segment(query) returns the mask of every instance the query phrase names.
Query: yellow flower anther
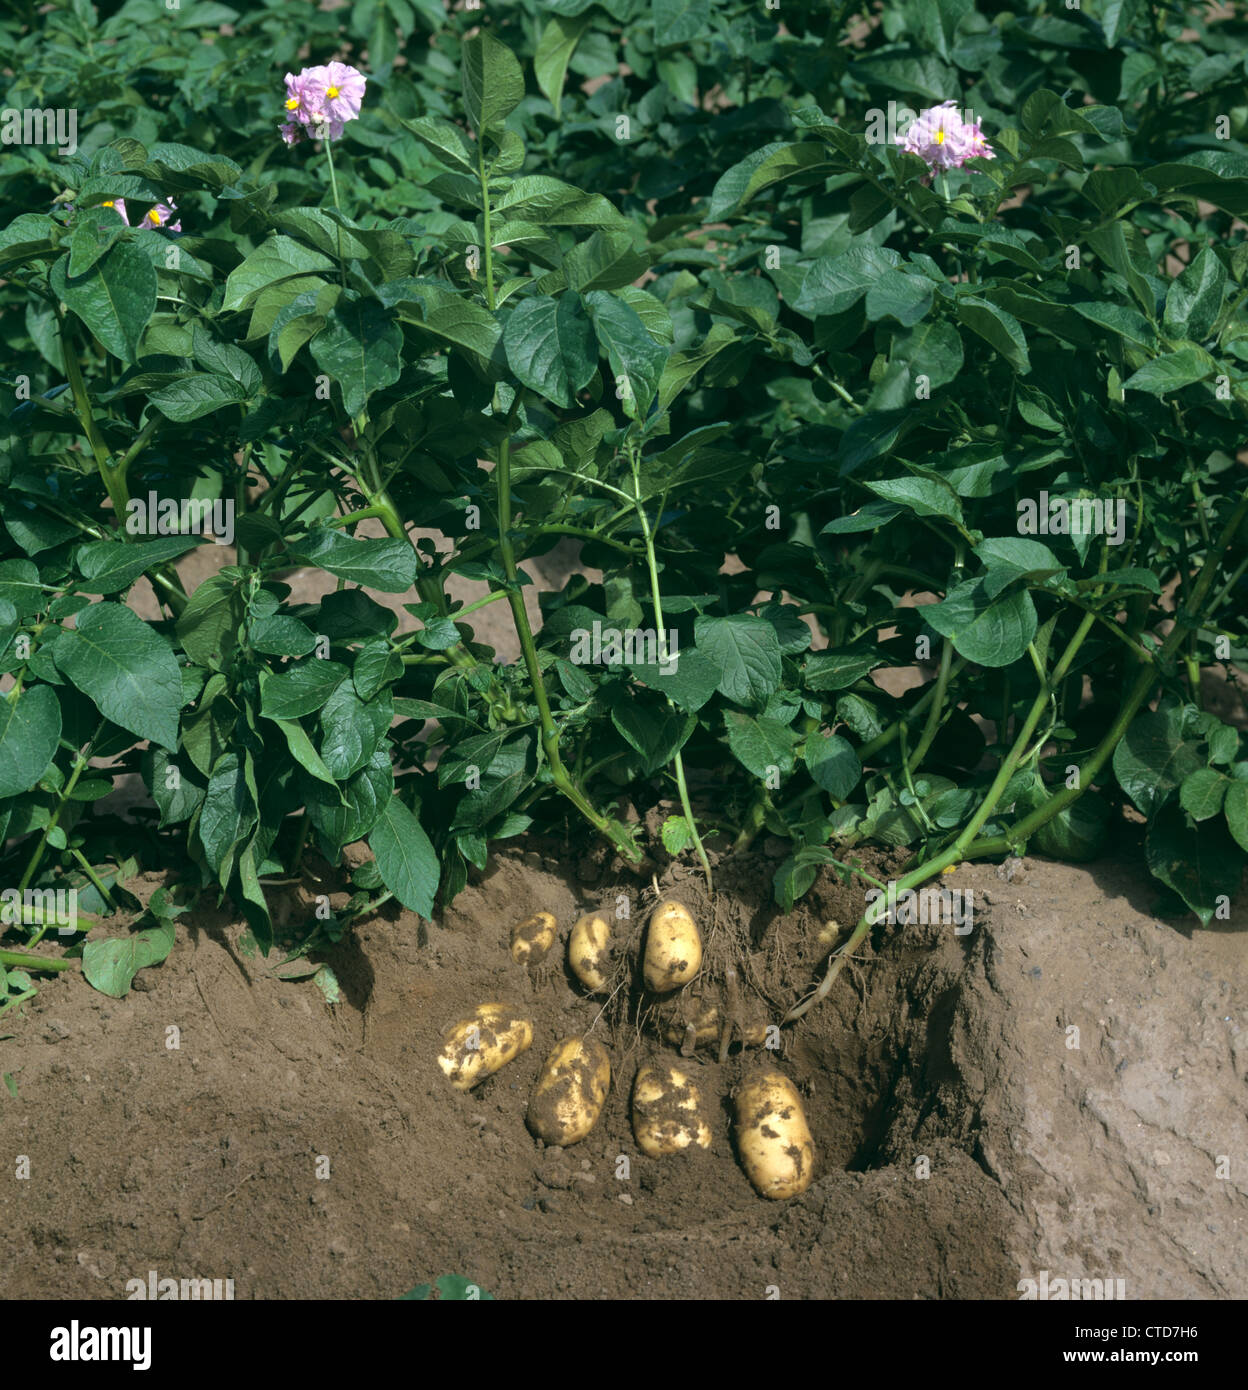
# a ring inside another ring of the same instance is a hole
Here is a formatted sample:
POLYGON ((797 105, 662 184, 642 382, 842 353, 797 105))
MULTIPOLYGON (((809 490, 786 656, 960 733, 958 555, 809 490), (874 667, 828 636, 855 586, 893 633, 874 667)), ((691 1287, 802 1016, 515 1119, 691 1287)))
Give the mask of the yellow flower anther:
POLYGON ((112 208, 115 207, 114 201, 110 200, 105 200, 100 206, 112 208))
POLYGON ((338 97, 341 89, 336 86, 331 86, 326 88, 326 94, 330 99, 338 97))
POLYGON ((943 144, 945 137, 945 131, 942 127, 936 134, 935 139, 937 144, 939 145, 943 144))
POLYGON ((156 209, 153 209, 148 212, 147 217, 153 224, 159 226, 160 224, 160 215, 156 209))
POLYGON ((298 97, 290 97, 285 104, 285 108, 292 111, 298 109, 300 103, 298 97))

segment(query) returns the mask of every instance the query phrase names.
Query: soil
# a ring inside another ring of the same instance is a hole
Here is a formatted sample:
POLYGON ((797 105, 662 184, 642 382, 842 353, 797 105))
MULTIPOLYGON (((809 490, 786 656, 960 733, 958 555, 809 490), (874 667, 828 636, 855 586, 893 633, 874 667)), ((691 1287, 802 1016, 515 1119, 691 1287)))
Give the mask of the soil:
MULTIPOLYGON (((233 1278, 236 1298, 393 1298, 442 1274, 466 1274, 497 1298, 1017 1298, 1024 1278, 1124 1278, 1127 1297, 1248 1297, 1248 1129, 1243 1102, 1248 1066, 1242 963, 1244 911, 1209 932, 1153 917, 1151 891, 1131 848, 1095 865, 961 865, 944 886, 975 892, 973 926, 884 926, 823 1003, 781 1034, 778 1051, 701 1049, 684 1061, 708 1105, 712 1147, 650 1159, 634 1143, 627 1108, 633 1077, 647 1055, 679 1056, 625 1011, 588 996, 562 965, 568 928, 585 910, 606 910, 634 940, 655 900, 654 886, 603 867, 590 846, 535 844, 501 853, 432 924, 400 911, 367 922, 326 956, 343 989, 334 1006, 311 984, 278 981, 228 912, 193 914, 165 965, 142 972, 126 999, 109 1000, 72 973, 41 985, 38 997, 1 1019, 0 1070, 14 1077, 17 1099, 1 1087, 0 1297, 119 1298, 132 1277, 233 1278), (765 1060, 798 1086, 817 1150, 816 1179, 799 1198, 769 1202, 755 1194, 732 1149, 730 1091, 765 1060), (545 1149, 525 1127, 530 1092, 554 1041, 587 1033, 611 1051, 612 1086, 599 1122, 581 1144, 545 1149), (534 1046, 473 1090, 454 1091, 436 1063, 445 1027, 495 998, 515 1003, 534 1023, 534 1046), (562 939, 542 970, 514 963, 508 949, 512 926, 540 909, 556 915, 562 939), (29 1156, 30 1180, 14 1178, 19 1155, 29 1156)), ((824 923, 857 919, 862 895, 827 872, 787 919, 772 906, 768 847, 718 867, 715 905, 691 871, 669 863, 657 888, 684 901, 719 940, 746 942, 745 982, 799 994, 818 973, 824 923)), ((145 898, 162 880, 150 875, 135 888, 145 898)))

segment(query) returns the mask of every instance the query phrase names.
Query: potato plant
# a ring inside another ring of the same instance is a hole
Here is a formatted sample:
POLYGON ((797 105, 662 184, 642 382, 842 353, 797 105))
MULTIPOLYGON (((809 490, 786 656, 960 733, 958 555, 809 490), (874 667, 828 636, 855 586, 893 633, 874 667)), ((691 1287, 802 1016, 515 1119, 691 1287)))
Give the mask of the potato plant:
MULTIPOLYGON (((960 860, 1034 851, 1075 860, 1100 855, 1126 808, 1145 820, 1148 863, 1162 893, 1206 922, 1225 915, 1248 853, 1248 766, 1237 727, 1210 708, 1211 670, 1231 678, 1245 651, 1248 151, 1243 18, 1173 4, 1090 0, 1073 11, 924 0, 874 10, 784 2, 781 14, 738 0, 532 0, 451 13, 437 0, 367 0, 330 12, 273 0, 246 8, 73 1, 0 19, 10 59, 0 157, 4 435, 0 461, 0 811, 6 878, 21 891, 74 883, 94 914, 129 907, 127 855, 181 865, 192 888, 230 895, 266 952, 273 941, 272 888, 299 876, 311 845, 333 866, 360 840, 372 850, 336 929, 391 898, 428 917, 502 843, 535 829, 600 839, 629 867, 683 855, 713 882, 713 854, 780 837, 774 896, 784 910, 865 842, 907 847, 910 865, 843 943, 820 989, 891 902, 960 860), (536 632, 524 607, 525 565, 571 537, 584 568, 543 600, 536 632), (137 836, 93 809, 123 772, 140 772, 153 804, 137 836), (473 612, 506 603, 522 660, 502 665, 474 633, 473 612), (213 538, 233 545, 228 564, 187 591, 184 558, 213 538), (295 601, 289 574, 310 566, 335 585, 319 602, 295 601), (28 113, 76 115, 56 146, 21 125, 28 113), (464 606, 447 593, 452 576, 485 581, 487 596, 464 606), (628 810, 661 813, 661 844, 646 840, 628 810), (149 585, 160 615, 146 622, 128 600, 149 585), (407 632, 376 594, 397 596, 416 624, 407 632), (917 666, 921 679, 902 691, 882 673, 917 666)), ((21 919, 13 946, 37 946, 47 928, 21 919)))

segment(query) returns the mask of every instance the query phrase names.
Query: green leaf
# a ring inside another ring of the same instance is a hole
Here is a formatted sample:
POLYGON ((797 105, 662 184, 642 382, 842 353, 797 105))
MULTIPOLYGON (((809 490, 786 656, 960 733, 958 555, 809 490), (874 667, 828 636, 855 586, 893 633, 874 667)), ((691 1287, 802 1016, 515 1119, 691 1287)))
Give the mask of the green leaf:
POLYGON ((746 614, 736 614, 726 617, 699 617, 695 622, 695 639, 698 652, 719 671, 717 689, 728 698, 742 705, 763 705, 779 686, 781 677, 781 653, 775 628, 764 619, 746 614))
POLYGON ((651 257, 633 249, 633 236, 629 233, 615 228, 598 228, 584 241, 569 249, 564 255, 563 269, 569 288, 581 293, 593 290, 623 290, 644 274, 650 265, 651 257))
POLYGON ((668 855, 676 856, 693 844, 693 834, 689 821, 683 816, 668 816, 663 822, 660 828, 661 840, 668 855))
POLYGON ((1194 348, 1184 348, 1160 356, 1145 364, 1123 383, 1123 390, 1138 390, 1160 398, 1207 378, 1215 373, 1215 365, 1207 355, 1194 348))
POLYGON ((36 785, 47 771, 56 752, 62 729, 61 709, 55 690, 49 685, 38 684, 25 687, 15 698, 12 693, 0 697, 0 798, 14 797, 26 792, 36 785))
POLYGON ((276 719, 272 721, 282 730, 292 756, 313 778, 337 788, 337 779, 317 753, 307 733, 298 722, 276 719))
POLYGON ((711 27, 710 0, 651 0, 651 16, 656 47, 665 48, 683 46, 707 36, 711 27))
POLYGON ((372 300, 359 299, 348 302, 340 301, 329 314, 325 328, 311 340, 310 352, 319 369, 338 383, 342 392, 344 408, 352 420, 362 412, 371 394, 398 381, 401 369, 402 332, 397 323, 391 321, 381 306, 372 300))
POLYGON ((823 316, 840 314, 853 307, 885 273, 901 264, 901 257, 896 251, 869 244, 854 246, 844 253, 820 257, 812 263, 803 281, 794 309, 805 314, 823 316))
POLYGON ((390 798, 382 815, 368 837, 385 885, 402 904, 426 919, 431 918, 440 876, 440 867, 433 847, 416 817, 396 796, 390 798))
POLYGON ((370 701, 361 700, 351 683, 343 682, 330 694, 321 711, 322 738, 320 753, 325 765, 336 780, 344 780, 363 767, 372 759, 393 718, 393 702, 387 690, 370 701))
POLYGON ((887 317, 893 317, 906 327, 911 327, 924 317, 930 309, 935 289, 935 283, 920 273, 898 269, 884 271, 871 285, 866 295, 866 314, 868 321, 874 322, 887 317))
POLYGON ((1237 780, 1230 783, 1226 793, 1224 807, 1228 829, 1241 849, 1248 853, 1248 781, 1237 780))
POLYGON ((1113 757, 1113 768, 1119 784, 1143 814, 1150 817, 1173 790, 1181 785, 1190 774, 1205 766, 1198 741, 1184 734, 1181 713, 1170 709, 1137 715, 1116 748, 1113 757))
POLYGON ((198 665, 217 671, 223 670, 230 662, 238 646, 239 629, 243 621, 243 600, 237 585, 224 575, 213 575, 198 585, 176 624, 177 635, 187 655, 198 665))
POLYGON ((1175 191, 1188 198, 1206 200, 1233 216, 1242 217, 1248 215, 1248 155, 1241 150, 1202 149, 1175 162, 1151 166, 1147 171, 1148 181, 1160 191, 1175 191))
POLYGON ((258 811, 248 783, 246 764, 234 752, 222 755, 212 770, 204 802, 199 815, 198 834, 209 868, 215 872, 222 887, 226 888, 233 869, 236 850, 242 845, 257 822, 258 811))
POLYGON ((1020 537, 988 538, 978 546, 975 553, 990 572, 984 576, 986 596, 991 599, 1016 580, 1024 577, 1043 578, 1063 572, 1064 567, 1050 549, 1042 543, 1020 537))
POLYGON ((1091 301, 1086 303, 1072 303, 1069 307, 1085 318, 1129 341, 1145 348, 1152 349, 1156 343, 1156 333, 1153 327, 1142 315, 1126 306, 1106 301, 1091 301))
POLYGON ((340 578, 387 593, 405 593, 414 587, 418 568, 416 553, 408 541, 395 538, 351 538, 334 528, 323 528, 311 532, 308 537, 290 547, 297 557, 340 578))
POLYGON ((569 62, 581 36, 590 23, 589 15, 575 16, 557 15, 544 26, 534 57, 534 73, 540 89, 552 104, 555 120, 560 118, 563 86, 569 62))
POLYGON ((602 194, 588 193, 553 177, 544 175, 525 175, 514 179, 496 205, 497 211, 508 215, 508 220, 519 218, 546 226, 632 226, 602 194))
POLYGON ((93 701, 104 716, 128 732, 172 750, 177 748, 179 713, 184 702, 181 674, 170 644, 126 606, 103 601, 79 612, 75 629, 62 629, 54 642, 53 655, 58 669, 93 701))
POLYGON ((759 192, 766 188, 791 177, 808 173, 829 173, 844 166, 844 161, 833 160, 823 142, 804 141, 796 144, 780 143, 768 144, 722 174, 714 187, 706 213, 707 221, 717 221, 747 202, 759 192))
POLYGON ((294 720, 320 710, 334 692, 350 674, 347 667, 337 662, 313 659, 290 667, 279 673, 264 671, 260 673, 261 715, 274 720, 294 720))
POLYGON ((918 376, 926 376, 931 390, 946 385, 955 379, 963 367, 964 353, 961 338, 956 328, 945 320, 926 319, 905 332, 897 334, 893 340, 890 356, 891 361, 903 363, 908 367, 912 383, 918 376))
POLYGON ((872 652, 848 651, 821 651, 810 656, 803 669, 805 687, 812 691, 833 691, 848 688, 883 662, 879 654, 872 652))
POLYGON ((583 297, 600 345, 607 355, 618 391, 623 391, 622 404, 626 414, 638 421, 646 420, 669 358, 669 348, 655 342, 634 309, 615 296, 605 291, 592 291, 583 297))
MULTIPOLYGON (((366 641, 362 644, 352 668, 353 685, 360 698, 367 701, 373 698, 382 688, 395 682, 402 677, 404 670, 401 658, 386 639, 374 638, 366 641)), ((455 640, 460 640, 456 629, 455 640)))
POLYGON ((964 298, 957 301, 957 310, 960 321, 990 344, 1021 376, 1030 372, 1030 362, 1025 335, 1017 319, 1011 314, 986 300, 975 298, 964 298))
POLYGON ((186 422, 219 412, 232 405, 241 405, 247 398, 243 389, 237 381, 225 377, 203 373, 187 373, 174 382, 151 394, 149 399, 168 419, 178 422, 186 422))
POLYGON ((516 56, 486 29, 468 40, 462 45, 462 91, 465 109, 472 126, 479 134, 493 134, 524 97, 525 87, 523 73, 516 56))
POLYGON ((994 668, 1009 666, 1023 655, 1036 632, 1037 616, 1033 601, 1026 590, 1018 590, 991 601, 982 577, 961 583, 939 603, 923 607, 922 616, 941 635, 950 638, 959 654, 978 664, 994 668))
POLYGON ((1106 48, 1115 48, 1121 38, 1128 34, 1136 22, 1140 9, 1140 0, 1102 0, 1100 16, 1106 48))
POLYGON ((69 240, 69 261, 67 274, 71 277, 79 277, 87 274, 97 262, 126 232, 126 225, 116 209, 101 206, 83 210, 78 216, 69 240))
POLYGON ((335 861, 345 845, 362 839, 372 831, 393 795, 394 777, 390 756, 385 748, 377 748, 368 764, 339 785, 340 800, 323 786, 310 784, 306 789, 307 810, 329 857, 335 861))
POLYGON ((162 963, 169 955, 175 942, 176 924, 172 921, 165 921, 126 936, 87 942, 83 948, 82 957, 83 974, 92 987, 109 997, 122 998, 127 994, 135 975, 141 969, 162 963))
POLYGON ((1208 337, 1220 313, 1227 280, 1225 267, 1212 248, 1205 246, 1180 276, 1171 282, 1166 297, 1163 322, 1164 329, 1170 336, 1200 342, 1208 337))
POLYGON ((427 116, 412 120, 398 117, 400 124, 423 142, 426 146, 456 169, 475 176, 477 171, 473 147, 458 126, 445 119, 427 116))
MULTIPOLYGON (((203 543, 203 537, 183 534, 159 537, 126 543, 109 540, 90 542, 76 549, 75 560, 86 582, 81 586, 87 593, 108 594, 124 589, 145 573, 203 543)), ((142 506, 142 499, 131 499, 142 506)))
POLYGON ((643 775, 648 776, 667 764, 681 748, 696 726, 696 717, 671 708, 657 709, 626 699, 619 699, 612 705, 612 720, 619 733, 641 755, 643 775))
POLYGON ((942 479, 918 476, 901 477, 863 484, 886 501, 903 505, 919 516, 938 516, 961 523, 963 519, 961 503, 953 487, 942 479))
MULTIPOLYGON (((1111 816, 1109 804, 1094 791, 1086 790, 1079 798, 1061 810, 1034 833, 1029 844, 1037 853, 1068 862, 1089 862, 1101 856, 1107 843, 1111 816)), ((1026 812, 1037 810, 1051 798, 1050 792, 1038 778, 1028 794, 1019 799, 1019 810, 1026 812)))
POLYGON ((222 309, 227 312, 247 307, 266 287, 297 277, 334 269, 334 262, 328 257, 288 237, 277 235, 268 239, 231 272, 227 279, 222 309))
POLYGON ((1243 855, 1237 853, 1235 843, 1220 822, 1209 822, 1193 830, 1188 824, 1183 809, 1173 801, 1169 801, 1150 819, 1146 839, 1147 860, 1153 875, 1177 893, 1206 927, 1212 921, 1220 898, 1231 898, 1238 890, 1244 867, 1243 855))
POLYGON ((752 775, 772 785, 773 772, 785 777, 792 772, 794 764, 793 750, 797 737, 788 726, 776 720, 764 717, 755 718, 734 710, 724 710, 724 717, 729 745, 737 759, 752 775))
POLYGON ((634 678, 647 686, 660 691, 682 709, 696 711, 702 708, 715 692, 720 681, 720 671, 713 661, 695 648, 688 648, 677 653, 675 669, 665 672, 658 662, 632 664, 629 668, 634 678))
POLYGON ((510 367, 520 382, 562 407, 571 408, 575 403, 575 395, 589 383, 598 368, 598 347, 593 325, 577 294, 566 293, 554 298, 532 298, 519 304, 508 318, 502 335, 510 367))
POLYGON ((13 559, 0 562, 0 602, 7 602, 13 605, 15 619, 25 619, 39 612, 48 605, 48 600, 43 591, 36 565, 27 559, 13 559))
POLYGON ((87 274, 76 278, 68 275, 68 256, 55 263, 49 277, 51 287, 65 304, 86 326, 107 351, 126 362, 136 362, 138 343, 149 320, 156 311, 158 285, 156 272, 148 256, 131 241, 123 240, 114 245, 87 274))
POLYGON ((804 758, 812 779, 835 800, 843 802, 851 795, 863 775, 861 764, 851 744, 839 735, 815 732, 807 736, 804 758))
POLYGON ((253 623, 250 632, 250 643, 254 650, 270 655, 299 657, 309 655, 317 646, 317 637, 303 622, 288 614, 278 614, 268 616, 253 623))
POLYGON ((1209 768, 1202 768, 1194 771, 1185 778, 1180 788, 1180 806, 1197 822, 1208 820, 1221 812, 1228 789, 1233 785, 1227 777, 1209 768))

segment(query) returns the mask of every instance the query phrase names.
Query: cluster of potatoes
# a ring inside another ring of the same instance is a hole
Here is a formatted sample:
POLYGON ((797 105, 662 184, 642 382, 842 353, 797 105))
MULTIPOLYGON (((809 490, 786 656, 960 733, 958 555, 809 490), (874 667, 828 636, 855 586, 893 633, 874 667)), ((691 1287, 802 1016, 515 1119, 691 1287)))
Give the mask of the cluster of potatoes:
MULTIPOLYGON (((796 1196, 809 1186, 814 1172, 814 1146, 797 1090, 789 1079, 770 1066, 753 1073, 734 1090, 736 1147, 748 1177, 761 1197, 780 1199, 796 1196)), ((598 1121, 611 1085, 611 1058, 604 1044, 587 1036, 558 1040, 542 1067, 528 1105, 527 1127, 548 1146, 564 1147, 584 1140, 598 1121)), ((688 1066, 667 1058, 652 1057, 637 1072, 632 1091, 632 1127, 638 1147, 650 1157, 664 1157, 695 1147, 709 1149, 712 1137, 702 1098, 688 1066)), ((456 1089, 467 1091, 527 1050, 533 1042, 533 1022, 505 1003, 485 1003, 447 1029, 438 1065, 456 1089)), ((654 909, 647 926, 641 970, 647 991, 661 999, 688 985, 702 968, 702 939, 696 923, 684 904, 666 899, 654 909)), ((590 912, 574 923, 568 941, 568 966, 590 994, 606 993, 610 982, 611 924, 605 915, 590 912)), ((558 923, 552 913, 540 912, 515 925, 511 938, 512 959, 529 966, 539 964, 556 944, 558 923)), ((719 1037, 719 1025, 713 1019, 704 1025, 708 1031, 719 1037)))

